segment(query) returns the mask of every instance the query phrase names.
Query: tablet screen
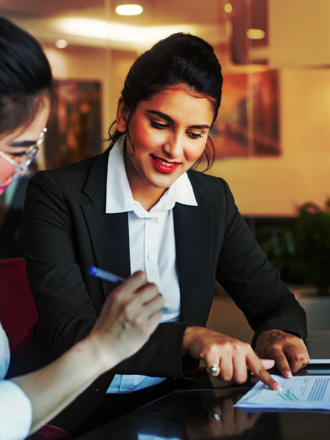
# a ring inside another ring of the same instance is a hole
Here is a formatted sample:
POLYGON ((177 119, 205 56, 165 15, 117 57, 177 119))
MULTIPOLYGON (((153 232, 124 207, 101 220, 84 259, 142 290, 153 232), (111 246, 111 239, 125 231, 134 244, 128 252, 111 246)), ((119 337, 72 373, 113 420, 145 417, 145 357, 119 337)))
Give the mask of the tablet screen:
POLYGON ((303 368, 302 370, 302 374, 305 372, 310 375, 330 375, 330 365, 328 364, 310 364, 303 368))

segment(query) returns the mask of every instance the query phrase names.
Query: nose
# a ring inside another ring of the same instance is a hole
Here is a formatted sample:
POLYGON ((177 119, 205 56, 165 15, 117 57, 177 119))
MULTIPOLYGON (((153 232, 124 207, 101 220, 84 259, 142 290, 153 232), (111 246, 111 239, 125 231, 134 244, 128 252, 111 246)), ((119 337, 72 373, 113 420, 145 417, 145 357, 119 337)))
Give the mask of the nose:
POLYGON ((0 155, 0 173, 1 177, 8 181, 8 178, 15 179, 25 174, 27 170, 27 166, 23 163, 22 157, 15 157, 15 159, 2 153, 0 155))
POLYGON ((171 134, 166 141, 163 146, 163 149, 166 154, 169 158, 177 158, 181 156, 182 155, 183 147, 183 142, 182 135, 179 134, 181 133, 171 133, 171 134))

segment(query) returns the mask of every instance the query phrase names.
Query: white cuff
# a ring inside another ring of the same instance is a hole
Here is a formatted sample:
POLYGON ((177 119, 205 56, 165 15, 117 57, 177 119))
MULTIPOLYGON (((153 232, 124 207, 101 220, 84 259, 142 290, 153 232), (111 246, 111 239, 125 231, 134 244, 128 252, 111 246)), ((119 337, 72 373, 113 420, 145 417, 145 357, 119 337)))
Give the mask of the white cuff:
POLYGON ((14 383, 10 381, 0 381, 0 440, 20 440, 26 438, 30 433, 32 422, 32 406, 30 400, 21 389, 14 383))

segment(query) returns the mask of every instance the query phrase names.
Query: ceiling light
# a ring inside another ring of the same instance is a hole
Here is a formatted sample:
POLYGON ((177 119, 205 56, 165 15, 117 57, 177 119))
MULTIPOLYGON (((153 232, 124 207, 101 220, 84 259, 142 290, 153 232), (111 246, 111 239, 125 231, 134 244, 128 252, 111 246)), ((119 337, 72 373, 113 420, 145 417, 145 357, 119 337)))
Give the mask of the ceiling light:
POLYGON ((226 3, 224 7, 225 12, 229 14, 232 13, 233 9, 233 7, 231 3, 226 3))
POLYGON ((256 29, 250 28, 252 29, 248 29, 246 33, 247 37, 248 38, 254 40, 260 40, 264 38, 265 38, 265 31, 264 31, 260 29, 256 29))
POLYGON ((67 40, 63 39, 59 39, 55 42, 55 46, 59 49, 65 49, 68 45, 68 44, 67 40))
POLYGON ((116 12, 118 15, 131 16, 142 14, 143 10, 142 6, 135 4, 124 4, 116 7, 116 12))
POLYGON ((176 32, 181 31, 194 34, 197 33, 195 26, 180 24, 182 25, 160 26, 148 26, 144 27, 138 26, 124 25, 119 23, 109 22, 102 20, 82 18, 58 18, 55 23, 56 30, 59 32, 90 39, 101 39, 114 41, 118 41, 135 45, 146 45, 148 48, 151 44, 176 32))

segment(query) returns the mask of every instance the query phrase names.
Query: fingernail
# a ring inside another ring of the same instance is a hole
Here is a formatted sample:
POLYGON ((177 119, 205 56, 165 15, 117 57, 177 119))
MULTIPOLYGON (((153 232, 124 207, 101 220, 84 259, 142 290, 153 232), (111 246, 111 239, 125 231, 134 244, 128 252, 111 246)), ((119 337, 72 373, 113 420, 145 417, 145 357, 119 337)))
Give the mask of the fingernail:
POLYGON ((286 371, 285 373, 285 377, 289 379, 291 379, 293 377, 291 372, 290 371, 286 371))
POLYGON ((283 388, 277 383, 274 384, 274 389, 277 391, 283 391, 283 388))

